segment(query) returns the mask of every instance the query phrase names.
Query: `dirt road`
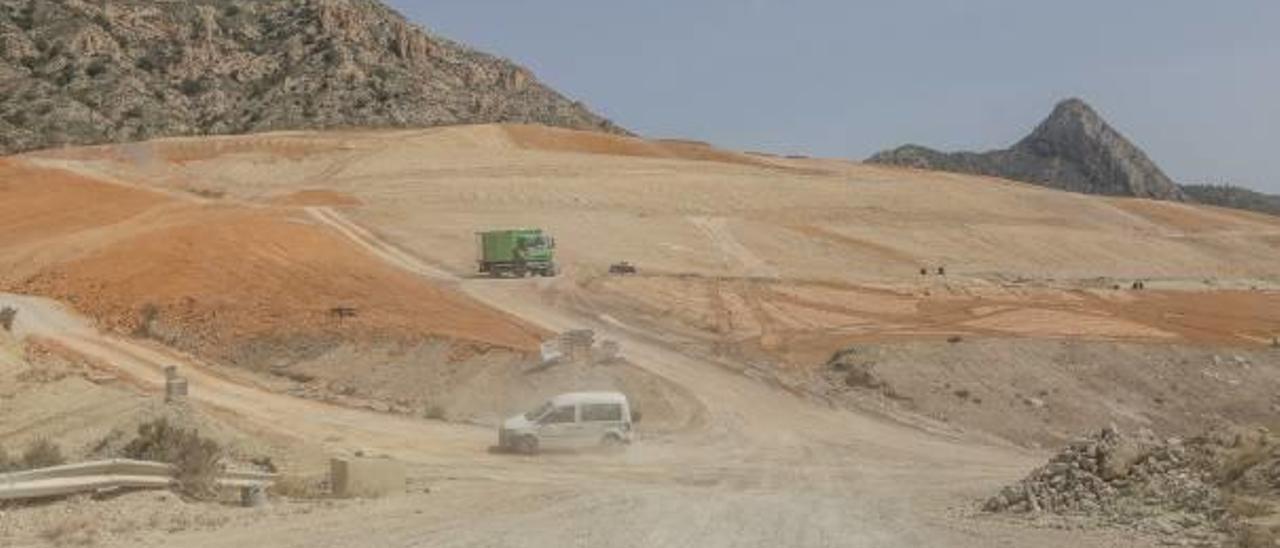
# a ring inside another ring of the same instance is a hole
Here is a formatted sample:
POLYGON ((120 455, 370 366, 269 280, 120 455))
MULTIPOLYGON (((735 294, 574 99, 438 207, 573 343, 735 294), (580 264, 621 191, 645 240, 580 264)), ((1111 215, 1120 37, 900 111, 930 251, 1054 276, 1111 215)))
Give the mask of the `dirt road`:
MULTIPOLYGON (((102 334, 55 302, 31 297, 0 295, 0 305, 19 308, 16 334, 42 336, 117 367, 120 373, 144 385, 159 386, 165 365, 179 364, 197 402, 233 413, 252 429, 322 446, 331 454, 361 449, 390 454, 412 463, 416 475, 430 480, 448 476, 455 481, 434 499, 415 495, 396 500, 300 516, 269 515, 250 526, 232 526, 212 532, 177 533, 165 542, 190 546, 351 546, 851 546, 1134 545, 1134 541, 1104 534, 1039 530, 964 517, 975 498, 1030 467, 1036 456, 922 431, 815 404, 707 362, 678 353, 604 316, 590 319, 543 305, 535 282, 459 281, 465 293, 536 325, 557 331, 586 327, 622 343, 625 355, 638 365, 692 391, 707 410, 695 428, 660 436, 646 435, 624 455, 548 455, 534 459, 491 455, 485 450, 494 437, 489 429, 407 419, 335 407, 280 395, 219 374, 217 368, 166 349, 102 334)), ((379 259, 424 275, 442 275, 330 210, 318 216, 379 259)))
MULTIPOLYGON (((693 427, 663 435, 642 432, 639 442, 624 454, 547 455, 532 459, 488 454, 494 435, 490 429, 409 419, 335 407, 270 392, 195 359, 157 346, 100 333, 56 303, 27 297, 0 296, 0 303, 18 307, 18 333, 44 337, 113 365, 141 385, 160 386, 164 365, 179 365, 191 382, 192 399, 238 417, 247 428, 340 453, 359 449, 390 454, 411 463, 415 478, 446 486, 399 499, 293 515, 267 514, 257 521, 206 532, 180 532, 164 538, 161 544, 188 546, 772 546, 1143 546, 1143 541, 1103 532, 1042 530, 966 516, 978 499, 1023 474, 1040 460, 1036 454, 887 422, 802 399, 714 363, 680 353, 655 335, 612 319, 607 310, 567 312, 546 303, 538 281, 461 280, 379 237, 332 208, 312 207, 306 213, 368 253, 369 258, 439 282, 455 284, 471 297, 532 324, 554 331, 591 327, 601 337, 619 341, 628 360, 696 395, 705 411, 693 427)), ((735 237, 723 220, 690 220, 682 215, 678 230, 643 236, 681 242, 705 240, 730 269, 773 278, 772 264, 791 264, 788 260, 755 255, 747 237, 735 237)), ((699 194, 706 203, 696 219, 713 219, 725 193, 718 187, 699 194)), ((503 189, 477 190, 466 180, 466 192, 507 197, 503 189)), ((844 184, 822 186, 826 193, 846 193, 844 184)), ((699 187, 680 182, 678 195, 699 187)), ((629 186, 625 200, 635 196, 635 186, 629 186)), ((561 194, 578 199, 578 190, 561 194)), ((579 245, 584 250, 608 247, 579 245)))
MULTIPOLYGON (((1036 457, 1012 449, 989 446, 885 422, 806 401, 704 361, 671 350, 606 317, 590 318, 564 312, 543 304, 536 282, 467 280, 461 286, 472 297, 551 331, 586 328, 622 343, 627 359, 694 392, 708 411, 696 429, 642 441, 624 456, 568 455, 508 463, 515 472, 505 483, 488 486, 504 494, 497 500, 487 500, 485 486, 461 491, 423 518, 420 509, 409 511, 410 499, 391 504, 404 515, 386 511, 376 525, 353 533, 351 526, 370 517, 360 513, 319 524, 293 525, 288 546, 338 546, 356 543, 398 546, 845 546, 1140 545, 1139 540, 1095 534, 1034 530, 959 517, 985 489, 1024 472, 1036 457)), ((417 261, 401 261, 406 254, 388 243, 366 240, 356 242, 380 257, 413 269, 417 261)), ((230 546, 251 537, 225 533, 200 539, 199 544, 230 546)), ((335 211, 324 215, 335 224, 348 225, 335 211)))

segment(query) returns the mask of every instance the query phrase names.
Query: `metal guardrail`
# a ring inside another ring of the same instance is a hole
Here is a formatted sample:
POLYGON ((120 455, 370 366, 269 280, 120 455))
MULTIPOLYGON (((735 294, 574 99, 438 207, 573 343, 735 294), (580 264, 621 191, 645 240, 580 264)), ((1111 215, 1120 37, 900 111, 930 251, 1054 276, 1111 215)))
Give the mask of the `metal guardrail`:
MULTIPOLYGON (((156 489, 170 488, 176 485, 175 468, 169 464, 122 459, 72 464, 0 475, 0 500, 20 500, 62 496, 102 490, 127 488, 156 489)), ((226 471, 216 481, 221 486, 231 488, 267 486, 274 482, 275 474, 250 471, 226 471)))

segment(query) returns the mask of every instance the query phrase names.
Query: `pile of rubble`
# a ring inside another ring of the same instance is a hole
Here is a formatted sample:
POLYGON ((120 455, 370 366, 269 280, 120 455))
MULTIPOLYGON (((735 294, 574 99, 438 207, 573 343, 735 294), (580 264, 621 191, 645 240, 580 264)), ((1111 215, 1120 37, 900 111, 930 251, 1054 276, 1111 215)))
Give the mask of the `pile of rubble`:
POLYGON ((1194 544, 1215 544, 1227 538, 1248 516, 1235 515, 1240 495, 1261 495, 1273 503, 1280 493, 1280 449, 1267 433, 1221 430, 1185 441, 1179 439, 1159 440, 1147 430, 1127 436, 1110 426, 1096 435, 1075 441, 1051 459, 1049 463, 985 502, 984 509, 989 512, 1084 518, 1098 524, 1126 526, 1160 535, 1177 536, 1194 544), (1241 477, 1263 478, 1245 489, 1240 482, 1241 477))

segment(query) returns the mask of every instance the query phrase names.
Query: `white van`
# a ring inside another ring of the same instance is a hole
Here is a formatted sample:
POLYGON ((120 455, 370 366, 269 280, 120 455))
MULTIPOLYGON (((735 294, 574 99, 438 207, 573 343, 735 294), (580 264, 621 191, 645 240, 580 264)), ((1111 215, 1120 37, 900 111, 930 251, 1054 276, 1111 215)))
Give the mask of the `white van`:
POLYGON ((541 448, 558 448, 563 449, 602 446, 619 446, 632 442, 632 413, 626 396, 616 392, 579 392, 559 395, 530 412, 512 417, 503 422, 499 432, 499 448, 530 454, 537 452, 541 448))

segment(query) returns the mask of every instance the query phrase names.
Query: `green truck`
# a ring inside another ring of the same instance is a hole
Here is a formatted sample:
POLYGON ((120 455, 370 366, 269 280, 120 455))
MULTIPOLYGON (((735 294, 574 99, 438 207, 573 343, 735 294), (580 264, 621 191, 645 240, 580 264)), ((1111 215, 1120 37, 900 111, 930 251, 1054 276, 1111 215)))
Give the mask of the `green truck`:
POLYGON ((481 232, 477 234, 479 255, 479 272, 494 277, 512 276, 519 277, 537 275, 550 277, 557 275, 558 271, 554 258, 555 240, 540 229, 517 229, 481 232))

